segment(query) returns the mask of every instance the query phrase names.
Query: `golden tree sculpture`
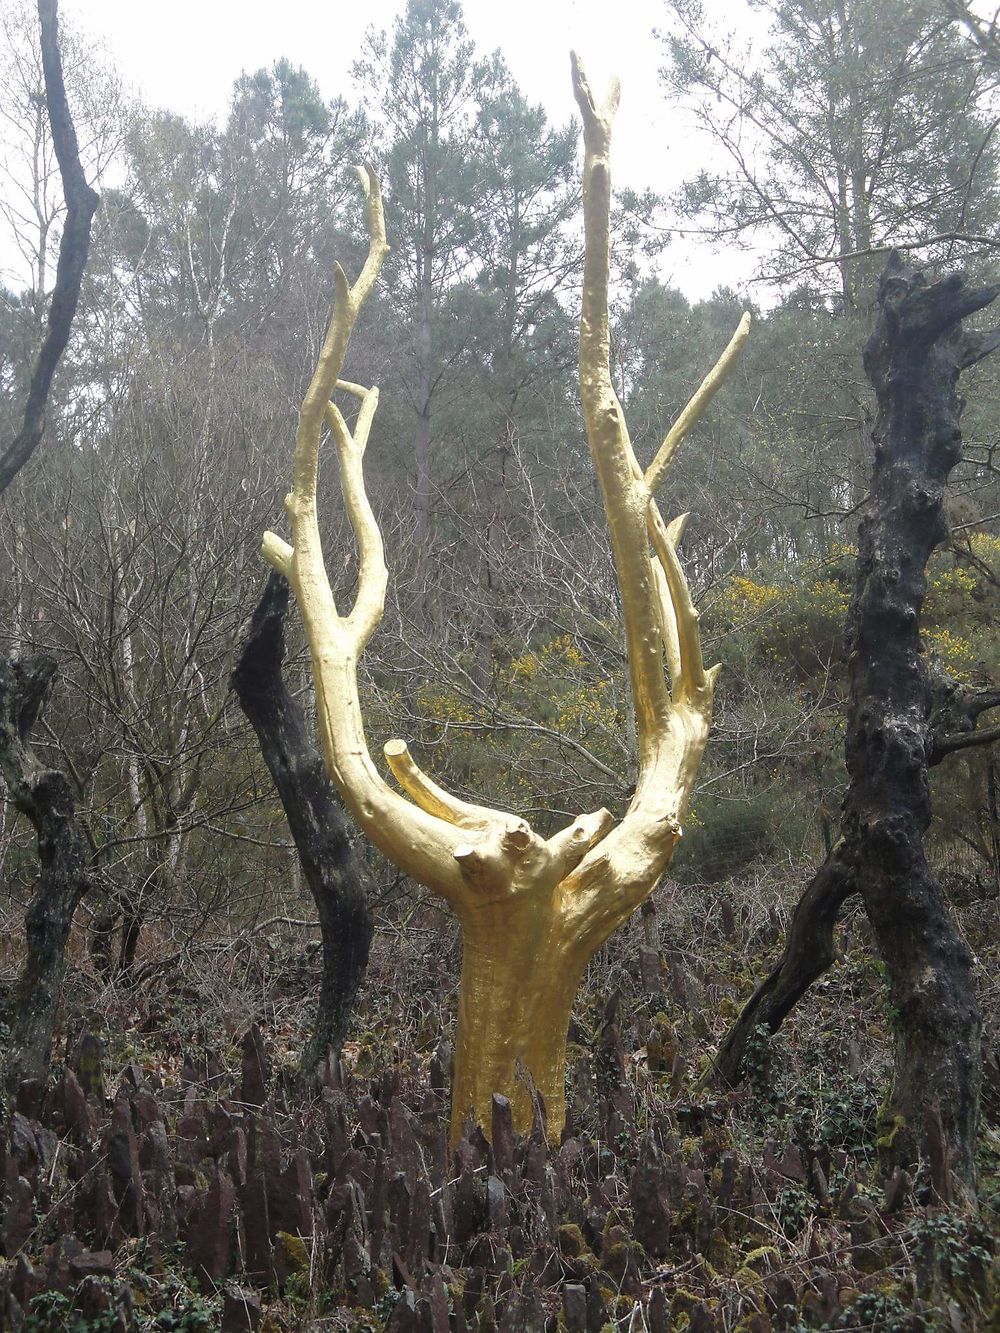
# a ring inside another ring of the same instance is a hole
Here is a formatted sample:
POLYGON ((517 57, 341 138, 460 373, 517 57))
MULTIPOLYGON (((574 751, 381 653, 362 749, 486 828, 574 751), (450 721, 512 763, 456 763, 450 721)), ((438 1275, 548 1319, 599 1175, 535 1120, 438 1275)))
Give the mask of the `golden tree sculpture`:
POLYGON ((557 1141, 564 1123, 566 1039, 571 1008, 585 965, 599 946, 652 891, 673 853, 709 732, 716 669, 703 667, 696 611, 676 552, 686 518, 665 525, 653 496, 681 442, 735 364, 749 331, 749 315, 670 431, 645 474, 637 463, 609 371, 610 135, 619 94, 616 81, 603 104, 597 105, 575 55, 572 74, 585 132, 584 209, 586 247, 579 357, 581 398, 591 453, 604 499, 621 598, 636 725, 639 776, 631 802, 619 823, 606 808, 580 816, 553 837, 542 838, 519 816, 468 803, 446 792, 417 766, 403 740, 388 740, 383 751, 399 791, 384 778, 371 757, 362 721, 357 672, 359 658, 382 617, 388 580, 382 538, 364 488, 363 459, 379 393, 339 379, 353 326, 388 250, 379 182, 371 168, 358 170, 367 198, 369 254, 354 286, 335 265, 335 303, 319 359, 301 408, 296 440, 293 490, 285 501, 294 544, 268 532, 263 539, 264 559, 288 577, 297 597, 310 647, 322 747, 331 776, 365 835, 400 869, 446 900, 459 918, 463 943, 451 1128, 457 1138, 468 1111, 486 1121, 495 1092, 510 1098, 516 1128, 527 1130, 533 1114, 530 1082, 545 1098, 548 1136, 557 1141), (359 549, 356 602, 346 615, 338 612, 325 569, 317 520, 317 470, 324 422, 337 448, 344 501, 359 549), (330 396, 338 389, 361 401, 353 431, 330 396))

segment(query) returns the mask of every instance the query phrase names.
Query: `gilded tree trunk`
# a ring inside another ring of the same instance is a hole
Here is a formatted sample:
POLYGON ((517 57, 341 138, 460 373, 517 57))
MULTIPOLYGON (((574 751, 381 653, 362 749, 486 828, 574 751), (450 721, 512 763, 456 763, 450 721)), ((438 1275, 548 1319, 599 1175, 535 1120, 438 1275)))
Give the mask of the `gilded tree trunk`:
POLYGON ((591 456, 604 497, 619 584, 636 720, 638 779, 628 808, 618 823, 606 809, 584 814, 546 839, 515 814, 479 806, 449 794, 415 764, 403 740, 388 740, 383 751, 399 791, 389 784, 371 757, 361 717, 357 662, 383 614, 387 577, 382 539, 364 487, 363 460, 378 397, 377 390, 339 379, 349 339, 362 303, 375 281, 387 249, 379 183, 370 168, 359 173, 368 198, 369 256, 354 285, 335 268, 336 299, 324 344, 298 419, 293 493, 286 500, 293 542, 265 533, 263 555, 294 587, 303 616, 317 689, 318 725, 328 771, 365 834, 395 864, 448 902, 459 917, 464 945, 452 1118, 452 1139, 459 1135, 468 1111, 487 1125, 494 1092, 510 1098, 518 1127, 527 1130, 531 1119, 530 1079, 546 1101, 548 1135, 558 1141, 564 1121, 564 1075, 569 1014, 586 960, 653 890, 676 845, 709 730, 716 671, 703 666, 697 616, 677 553, 685 518, 665 524, 653 495, 684 436, 704 411, 737 359, 749 328, 749 316, 668 434, 645 474, 636 459, 609 369, 610 177, 607 158, 618 88, 598 105, 574 57, 574 86, 585 129, 584 201, 586 254, 580 336, 580 388, 591 456), (325 422, 337 447, 343 496, 359 550, 357 594, 351 611, 339 613, 323 564, 316 501, 321 432, 325 422), (337 389, 361 401, 353 430, 330 397, 337 389))
POLYGON ((533 1119, 532 1087, 542 1095, 547 1119, 557 1134, 565 1119, 566 1042, 571 1009, 590 951, 576 947, 567 933, 565 920, 543 896, 536 906, 520 903, 504 913, 501 930, 495 921, 462 917, 463 955, 459 1000, 453 1095, 453 1135, 457 1133, 470 1110, 483 1121, 495 1092, 510 1099, 515 1128, 526 1134, 533 1119))

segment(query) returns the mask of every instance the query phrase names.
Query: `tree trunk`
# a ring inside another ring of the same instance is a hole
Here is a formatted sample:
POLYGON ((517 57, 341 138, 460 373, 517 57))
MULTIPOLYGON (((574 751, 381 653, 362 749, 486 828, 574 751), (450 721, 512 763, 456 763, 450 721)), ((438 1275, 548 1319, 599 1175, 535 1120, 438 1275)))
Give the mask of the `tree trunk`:
POLYGON ((53 659, 40 655, 21 660, 0 661, 0 763, 13 805, 30 820, 37 833, 40 871, 36 889, 25 916, 27 953, 17 987, 6 1082, 11 1093, 24 1078, 45 1080, 48 1072, 55 1024, 65 969, 65 947, 76 910, 89 885, 87 844, 75 818, 75 807, 68 780, 61 771, 43 768, 30 749, 30 733, 47 699, 57 668, 53 659))
POLYGON ((303 712, 286 687, 281 671, 284 654, 284 621, 289 601, 289 585, 282 576, 272 571, 252 619, 249 633, 231 681, 239 702, 257 734, 265 760, 283 805, 304 875, 317 907, 322 943, 322 976, 314 1030, 301 1058, 301 1073, 310 1078, 330 1047, 339 1053, 347 1032, 357 994, 367 966, 374 925, 366 893, 368 878, 362 859, 351 845, 348 819, 308 730, 303 712))
POLYGON ((835 957, 834 930, 842 903, 856 890, 853 871, 843 858, 843 844, 838 844, 813 878, 797 905, 787 936, 785 948, 781 958, 747 1003, 723 1040, 711 1072, 734 1084, 739 1078, 748 1041, 756 1029, 762 1026, 773 1034, 816 979, 831 965, 835 957))
POLYGON ((987 766, 987 789, 991 860, 993 875, 993 889, 999 903, 1000 901, 1000 808, 998 808, 996 763, 991 753, 987 766))
POLYGON ((433 298, 429 272, 422 284, 418 328, 416 341, 418 352, 418 380, 414 442, 415 480, 415 533, 419 551, 426 542, 430 533, 431 481, 430 447, 433 386, 433 298))
POLYGON ((438 145, 437 104, 430 129, 430 143, 424 143, 421 165, 423 180, 424 211, 420 247, 419 309, 416 342, 418 379, 414 444, 416 539, 418 552, 422 551, 430 532, 431 488, 430 446, 432 401, 434 390, 434 360, 435 348, 434 325, 434 255, 436 246, 438 145))
POLYGON ((995 300, 1000 288, 968 289, 959 274, 932 284, 893 253, 880 282, 878 322, 865 350, 865 368, 878 397, 871 493, 860 528, 859 556, 847 626, 849 661, 846 755, 849 783, 842 814, 842 840, 798 905, 783 960, 757 991, 724 1041, 716 1067, 729 1080, 737 1076, 748 1034, 762 1022, 774 1032, 803 993, 832 961, 832 932, 838 908, 851 892, 860 892, 887 970, 894 1016, 895 1057, 885 1139, 892 1157, 914 1160, 931 1127, 943 1133, 951 1168, 969 1190, 975 1186, 974 1150, 979 1098, 981 1016, 971 985, 971 960, 924 853, 923 836, 930 821, 929 766, 957 744, 937 741, 932 723, 932 695, 919 637, 927 560, 946 534, 942 495, 950 472, 961 459, 959 374, 1000 344, 999 336, 962 333, 961 320, 995 300))
POLYGON ((462 914, 463 958, 459 997, 452 1114, 452 1140, 457 1138, 470 1110, 483 1121, 495 1092, 510 1099, 515 1129, 524 1134, 530 1130, 533 1116, 532 1086, 542 1095, 550 1127, 556 1132, 564 1123, 566 1044, 572 1005, 593 945, 574 947, 566 935, 571 922, 552 907, 550 893, 502 904, 502 923, 496 920, 496 906, 462 914))
POLYGON ((1000 288, 969 289, 960 274, 932 284, 893 253, 880 282, 878 322, 864 352, 865 369, 879 400, 870 500, 861 523, 857 574, 848 620, 850 686, 846 754, 850 782, 843 825, 858 884, 889 977, 896 1041, 893 1084, 889 1105, 892 1146, 898 1155, 913 1158, 931 1120, 939 1115, 955 1173, 970 1187, 975 1181, 974 1153, 979 1101, 981 1015, 972 989, 970 952, 954 924, 924 850, 923 837, 931 817, 928 768, 932 750, 931 688, 919 638, 919 623, 926 587, 925 567, 933 549, 948 536, 942 501, 949 473, 961 458, 959 374, 995 346, 993 340, 962 332, 961 320, 995 300, 1000 288))
POLYGON ((52 380, 67 344, 78 301, 89 249, 92 220, 100 199, 87 183, 79 157, 77 140, 64 85, 61 58, 58 41, 57 0, 38 0, 46 106, 67 207, 60 244, 55 285, 50 303, 47 330, 35 361, 20 429, 12 441, 0 452, 0 491, 1 495, 41 443, 52 380))

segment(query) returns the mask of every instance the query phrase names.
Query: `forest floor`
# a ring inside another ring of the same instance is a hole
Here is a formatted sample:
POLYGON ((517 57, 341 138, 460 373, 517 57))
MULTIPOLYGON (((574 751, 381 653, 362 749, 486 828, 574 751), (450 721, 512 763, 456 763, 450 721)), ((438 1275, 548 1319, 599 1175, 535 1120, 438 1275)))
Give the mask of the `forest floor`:
POLYGON ((319 1097, 302 1098, 294 1076, 319 972, 305 935, 279 941, 258 935, 194 946, 167 972, 147 957, 145 984, 131 989, 100 986, 83 962, 70 973, 66 1027, 45 1100, 27 1086, 6 1125, 0 1326, 32 1333, 137 1330, 491 1330, 684 1330, 1000 1330, 1000 962, 995 901, 967 902, 959 914, 974 954, 989 1031, 978 1217, 939 1204, 926 1168, 885 1179, 879 1154, 892 1130, 881 1121, 893 1019, 861 918, 848 916, 837 962, 776 1039, 755 1042, 746 1085, 731 1094, 691 1092, 726 1024, 778 948, 780 921, 798 887, 787 870, 718 891, 658 897, 655 951, 649 920, 633 920, 591 964, 571 1025, 567 1128, 559 1149, 546 1148, 539 1123, 527 1140, 513 1136, 504 1105, 495 1106, 490 1143, 471 1125, 454 1153, 446 1148, 450 1046, 459 955, 454 929, 432 906, 415 904, 380 925, 354 1037, 319 1097))

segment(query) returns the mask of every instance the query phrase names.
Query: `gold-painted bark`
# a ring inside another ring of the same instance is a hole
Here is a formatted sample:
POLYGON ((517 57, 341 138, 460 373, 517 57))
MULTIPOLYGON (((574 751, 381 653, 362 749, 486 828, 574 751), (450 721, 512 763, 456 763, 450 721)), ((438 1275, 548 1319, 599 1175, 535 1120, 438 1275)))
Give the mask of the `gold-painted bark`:
POLYGON ((568 1019, 583 969, 595 950, 653 889, 676 845, 710 725, 714 672, 703 668, 697 618, 677 554, 684 518, 665 525, 652 495, 679 445, 734 365, 748 330, 748 317, 674 426, 645 475, 636 461, 609 372, 608 290, 611 192, 608 156, 617 89, 598 107, 574 56, 574 88, 585 132, 584 206, 586 253, 580 339, 580 388, 589 444, 604 498, 620 590, 637 727, 638 779, 633 799, 619 824, 606 809, 581 816, 546 840, 518 816, 457 800, 421 771, 400 739, 387 742, 384 756, 401 792, 386 783, 370 755, 359 710, 357 660, 382 616, 387 577, 381 537, 365 493, 362 463, 378 392, 339 380, 353 324, 387 254, 379 182, 370 168, 359 173, 368 198, 369 256, 353 287, 337 266, 335 305, 320 358, 300 413, 292 493, 286 501, 294 543, 265 534, 263 555, 290 579, 303 613, 316 685, 320 734, 329 771, 366 836, 395 864, 449 902, 459 919, 464 939, 451 1130, 457 1136, 469 1110, 487 1125, 493 1092, 509 1096, 519 1130, 531 1125, 531 1082, 545 1098, 550 1138, 557 1139, 564 1123, 564 1078, 568 1019), (316 513, 316 483, 320 438, 325 423, 338 451, 344 498, 359 548, 360 568, 356 603, 347 615, 338 613, 324 567, 316 513), (330 397, 337 388, 361 402, 353 433, 330 397))

